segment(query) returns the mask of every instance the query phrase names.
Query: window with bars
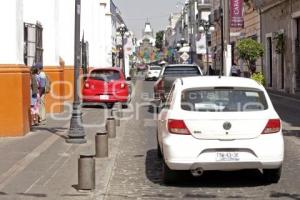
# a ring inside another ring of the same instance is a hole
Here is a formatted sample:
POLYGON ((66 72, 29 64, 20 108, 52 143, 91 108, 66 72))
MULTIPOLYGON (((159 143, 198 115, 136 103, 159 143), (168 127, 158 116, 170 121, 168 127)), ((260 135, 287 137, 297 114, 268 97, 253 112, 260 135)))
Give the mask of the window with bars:
POLYGON ((38 22, 36 24, 24 23, 24 63, 28 66, 32 66, 36 63, 40 63, 43 64, 43 29, 42 25, 38 22))

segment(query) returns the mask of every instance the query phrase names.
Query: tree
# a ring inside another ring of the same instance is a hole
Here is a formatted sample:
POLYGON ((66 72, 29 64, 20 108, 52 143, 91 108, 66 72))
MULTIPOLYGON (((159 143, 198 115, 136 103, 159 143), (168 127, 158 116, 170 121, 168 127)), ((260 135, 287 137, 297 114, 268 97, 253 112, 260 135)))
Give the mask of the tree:
POLYGON ((256 70, 255 63, 258 58, 263 56, 264 54, 264 49, 263 45, 256 41, 252 39, 248 38, 238 41, 237 48, 239 55, 239 57, 245 61, 246 61, 249 71, 253 74, 256 70))
POLYGON ((159 49, 161 51, 162 51, 163 45, 164 35, 164 31, 160 31, 156 33, 156 42, 155 47, 159 49))

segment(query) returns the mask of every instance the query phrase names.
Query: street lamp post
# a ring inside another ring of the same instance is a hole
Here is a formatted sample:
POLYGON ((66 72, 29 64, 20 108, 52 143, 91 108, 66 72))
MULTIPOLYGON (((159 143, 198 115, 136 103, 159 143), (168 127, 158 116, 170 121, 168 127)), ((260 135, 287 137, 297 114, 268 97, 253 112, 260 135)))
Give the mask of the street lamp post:
POLYGON ((117 30, 120 34, 121 35, 122 45, 122 70, 125 75, 125 57, 124 44, 125 46, 124 41, 124 36, 125 34, 128 30, 125 24, 121 24, 121 25, 117 30))
POLYGON ((208 68, 209 59, 208 44, 208 32, 209 32, 211 27, 211 23, 209 21, 203 20, 201 19, 199 22, 199 26, 202 27, 205 34, 206 40, 206 56, 207 70, 208 68))
POLYGON ((67 143, 72 143, 79 144, 86 143, 85 134, 84 129, 82 125, 82 113, 80 107, 81 105, 79 97, 80 71, 79 72, 80 58, 80 20, 81 4, 81 0, 75 0, 75 28, 74 49, 74 98, 72 116, 70 124, 69 132, 68 133, 68 137, 66 140, 67 143))

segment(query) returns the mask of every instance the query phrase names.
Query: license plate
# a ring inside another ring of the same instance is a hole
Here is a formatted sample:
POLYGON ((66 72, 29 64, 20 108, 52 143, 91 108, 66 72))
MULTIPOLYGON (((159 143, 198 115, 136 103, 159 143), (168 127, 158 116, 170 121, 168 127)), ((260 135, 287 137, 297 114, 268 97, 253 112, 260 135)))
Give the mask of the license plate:
POLYGON ((100 95, 100 100, 108 100, 109 99, 109 95, 100 95))
POLYGON ((240 160, 239 153, 237 152, 217 152, 216 157, 216 161, 238 161, 240 160))

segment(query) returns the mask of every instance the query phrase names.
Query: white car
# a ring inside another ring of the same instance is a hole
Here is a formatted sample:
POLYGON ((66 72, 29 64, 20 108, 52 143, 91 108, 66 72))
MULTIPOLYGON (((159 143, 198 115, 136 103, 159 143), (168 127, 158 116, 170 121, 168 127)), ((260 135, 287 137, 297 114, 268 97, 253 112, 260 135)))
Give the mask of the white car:
POLYGON ((162 68, 159 66, 149 66, 147 72, 146 70, 145 80, 156 80, 158 79, 162 68))
POLYGON ((176 170, 190 170, 192 174, 200 176, 204 171, 213 170, 229 171, 245 169, 260 169, 268 182, 275 183, 279 181, 284 157, 284 143, 281 125, 281 121, 273 106, 265 88, 253 80, 245 78, 233 77, 226 77, 202 76, 177 79, 174 83, 165 105, 161 109, 158 119, 158 128, 157 132, 158 146, 158 154, 163 157, 164 162, 163 167, 163 178, 166 184, 173 182, 176 177, 176 170))

